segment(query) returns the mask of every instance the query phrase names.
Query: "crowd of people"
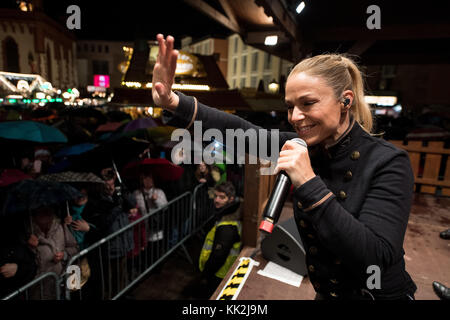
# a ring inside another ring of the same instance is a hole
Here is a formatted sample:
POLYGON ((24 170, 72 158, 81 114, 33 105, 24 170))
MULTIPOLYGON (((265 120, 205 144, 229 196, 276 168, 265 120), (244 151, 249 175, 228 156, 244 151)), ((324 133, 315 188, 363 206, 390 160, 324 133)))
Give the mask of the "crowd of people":
MULTIPOLYGON (((172 247, 181 237, 173 232, 169 233, 162 214, 152 214, 156 210, 167 205, 169 201, 200 184, 206 184, 212 196, 214 187, 227 182, 227 169, 224 165, 190 164, 180 164, 184 172, 178 180, 164 181, 160 172, 156 176, 151 167, 139 169, 136 176, 122 178, 121 173, 127 161, 120 166, 106 162, 100 170, 83 164, 83 172, 63 171, 69 175, 90 174, 90 179, 77 181, 71 180, 55 182, 45 179, 56 174, 53 170, 57 164, 54 160, 55 147, 45 147, 41 145, 32 145, 33 151, 12 154, 15 166, 2 165, 0 172, 1 204, 0 225, 0 297, 3 297, 50 271, 61 277, 66 271, 69 261, 82 250, 125 228, 131 223, 145 216, 152 216, 116 236, 98 251, 93 250, 77 262, 81 269, 81 286, 88 289, 83 291, 84 297, 107 299, 117 292, 116 288, 122 288, 152 264, 164 255, 164 240, 168 241, 172 247), (60 185, 70 186, 71 197, 65 195, 60 185), (148 263, 142 266, 144 259, 148 263)), ((55 284, 45 284, 43 288, 30 289, 32 299, 56 299, 55 284)), ((130 161, 148 158, 152 152, 151 148, 137 154, 128 154, 130 161)), ((230 179, 238 180, 243 177, 229 166, 230 179)), ((214 198, 210 195, 211 207, 214 198)))

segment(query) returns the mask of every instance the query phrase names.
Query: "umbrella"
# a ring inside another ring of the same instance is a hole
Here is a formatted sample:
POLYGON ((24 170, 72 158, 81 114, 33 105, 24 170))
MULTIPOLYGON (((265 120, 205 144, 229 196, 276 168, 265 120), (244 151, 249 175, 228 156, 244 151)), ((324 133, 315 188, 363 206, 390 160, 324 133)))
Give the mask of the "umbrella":
POLYGON ((162 158, 155 159, 153 158, 148 158, 140 161, 134 162, 128 164, 124 167, 123 172, 124 176, 133 177, 137 176, 143 172, 150 172, 157 178, 165 181, 178 180, 183 173, 184 169, 179 166, 174 164, 166 159, 162 158))
POLYGON ((17 169, 6 169, 1 172, 0 177, 0 187, 4 187, 17 182, 27 179, 32 179, 32 177, 28 175, 17 169))
POLYGON ((82 194, 76 189, 68 184, 38 180, 23 180, 17 184, 10 190, 5 202, 3 210, 3 215, 20 212, 26 212, 40 207, 56 205, 82 196, 82 194))
MULTIPOLYGON (((137 156, 150 146, 150 142, 146 140, 136 139, 137 138, 122 137, 122 138, 112 141, 105 142, 93 149, 77 156, 70 157, 70 163, 62 164, 58 167, 64 170, 70 170, 80 172, 90 171, 91 172, 99 172, 101 169, 112 166, 114 162, 119 167, 121 167, 133 158, 137 159, 137 156)), ((62 170, 55 170, 52 172, 57 172, 62 170)))
POLYGON ((128 122, 128 124, 124 127, 123 132, 135 131, 136 130, 141 129, 145 129, 153 127, 157 127, 159 125, 152 118, 148 117, 149 118, 141 118, 128 122))
POLYGON ((101 122, 106 122, 107 119, 104 113, 101 111, 91 107, 82 107, 84 108, 69 109, 63 110, 60 114, 65 116, 83 118, 94 118, 100 121, 101 122))
POLYGON ((110 132, 115 131, 124 124, 121 122, 108 122, 104 124, 99 126, 96 130, 96 132, 110 132))
POLYGON ((81 172, 65 171, 67 172, 56 173, 39 176, 38 180, 53 182, 74 183, 85 183, 104 184, 103 180, 94 174, 89 172, 81 172))
POLYGON ((61 142, 66 143, 67 139, 61 131, 57 129, 47 125, 42 124, 38 122, 32 121, 11 121, 9 122, 4 122, 0 123, 0 137, 2 138, 16 140, 24 140, 43 143, 61 142))
POLYGON ((75 121, 68 120, 64 120, 54 124, 53 127, 58 129, 66 135, 71 144, 76 144, 88 142, 92 140, 92 133, 93 129, 88 129, 92 125, 84 124, 80 124, 75 121))
POLYGON ((74 162, 66 158, 64 158, 64 159, 56 163, 50 167, 47 171, 47 173, 51 174, 54 173, 59 173, 64 171, 71 167, 73 163, 74 162))
POLYGON ((150 138, 157 143, 160 144, 171 140, 171 138, 173 131, 177 129, 176 127, 168 126, 157 126, 159 127, 148 128, 147 131, 149 135, 150 138))
POLYGON ((84 153, 93 149, 98 146, 96 145, 98 144, 86 143, 81 143, 83 144, 79 144, 66 147, 58 151, 54 156, 56 157, 60 157, 78 155, 84 153))
POLYGON ((111 110, 113 111, 109 111, 106 113, 106 117, 112 122, 116 122, 131 121, 132 119, 130 115, 125 112, 117 110, 111 110))

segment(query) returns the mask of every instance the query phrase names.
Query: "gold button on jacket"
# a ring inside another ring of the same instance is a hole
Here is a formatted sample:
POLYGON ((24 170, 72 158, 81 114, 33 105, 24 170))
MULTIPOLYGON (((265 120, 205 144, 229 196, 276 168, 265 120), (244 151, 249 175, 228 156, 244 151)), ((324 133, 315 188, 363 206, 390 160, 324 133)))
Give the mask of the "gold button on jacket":
POLYGON ((330 292, 330 295, 333 297, 338 297, 338 295, 336 293, 332 292, 330 292))
POLYGON ((345 173, 344 177, 346 181, 347 179, 347 181, 352 179, 353 175, 351 171, 349 170, 345 173))
POLYGON ((352 151, 351 158, 352 160, 356 160, 360 158, 360 154, 359 151, 354 151, 353 153, 352 151))

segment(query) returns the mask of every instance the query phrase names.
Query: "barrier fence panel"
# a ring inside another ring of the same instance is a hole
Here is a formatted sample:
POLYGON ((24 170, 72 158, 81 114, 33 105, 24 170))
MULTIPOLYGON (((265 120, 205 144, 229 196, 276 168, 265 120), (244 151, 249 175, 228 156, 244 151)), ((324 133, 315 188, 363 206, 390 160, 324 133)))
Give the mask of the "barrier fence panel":
POLYGON ((450 148, 445 148, 445 143, 442 141, 407 141, 389 140, 392 144, 407 151, 409 155, 415 180, 415 192, 437 195, 450 196, 450 163, 449 158, 450 152, 450 148))
POLYGON ((121 296, 165 258, 177 246, 176 235, 177 226, 175 222, 177 216, 183 216, 184 211, 190 212, 191 193, 187 192, 171 201, 166 205, 135 221, 84 250, 72 258, 69 264, 79 270, 80 277, 79 281, 72 281, 76 285, 71 285, 71 279, 77 275, 66 272, 66 300, 102 299, 103 300, 116 299, 121 296), (124 251, 130 241, 132 250, 124 251), (90 272, 85 271, 89 268, 90 272))
POLYGON ((171 201, 164 206, 144 216, 102 239, 81 251, 70 260, 64 274, 59 277, 55 274, 45 274, 4 298, 6 300, 19 298, 40 300, 47 299, 58 300, 63 298, 67 300, 114 300, 119 298, 131 288, 174 251, 181 247, 187 254, 183 243, 214 218, 212 214, 212 201, 208 194, 207 184, 200 184, 194 189, 193 193, 187 192, 171 201), (130 242, 132 249, 128 251, 120 250, 130 242), (54 287, 49 287, 47 278, 53 278, 54 287), (36 285, 41 285, 42 295, 36 290, 36 285), (54 291, 53 297, 49 294, 54 291))
POLYGON ((60 277, 56 273, 52 272, 48 272, 41 275, 36 278, 24 286, 12 293, 7 296, 2 298, 2 300, 61 300, 60 277))
POLYGON ((193 202, 192 207, 195 214, 192 218, 192 229, 194 233, 200 230, 205 224, 214 219, 213 212, 213 202, 209 195, 208 188, 206 184, 199 184, 194 190, 193 196, 192 198, 193 202))

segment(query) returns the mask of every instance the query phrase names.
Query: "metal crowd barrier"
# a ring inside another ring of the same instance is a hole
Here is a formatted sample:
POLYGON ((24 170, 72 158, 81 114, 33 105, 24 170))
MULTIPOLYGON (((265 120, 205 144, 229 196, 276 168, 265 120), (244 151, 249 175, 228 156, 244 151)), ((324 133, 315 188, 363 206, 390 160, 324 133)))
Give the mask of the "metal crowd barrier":
POLYGON ((34 279, 30 282, 12 293, 1 299, 3 300, 61 300, 60 276, 53 272, 49 272, 41 275, 34 279))
MULTIPOLYGON (((211 214, 212 204, 206 184, 200 184, 194 189, 193 193, 187 192, 172 200, 166 205, 144 216, 86 248, 73 257, 68 264, 65 273, 59 277, 54 273, 41 276, 3 299, 9 300, 51 276, 55 278, 55 300, 63 299, 68 300, 115 300, 121 297, 175 250, 181 248, 190 262, 193 263, 184 245, 186 241, 206 224, 215 217, 211 214), (126 239, 137 240, 138 253, 134 250, 126 252, 121 252, 117 249, 121 242, 128 241, 126 239), (146 235, 143 240, 144 230, 146 235)), ((29 296, 24 297, 28 300, 29 296)))

